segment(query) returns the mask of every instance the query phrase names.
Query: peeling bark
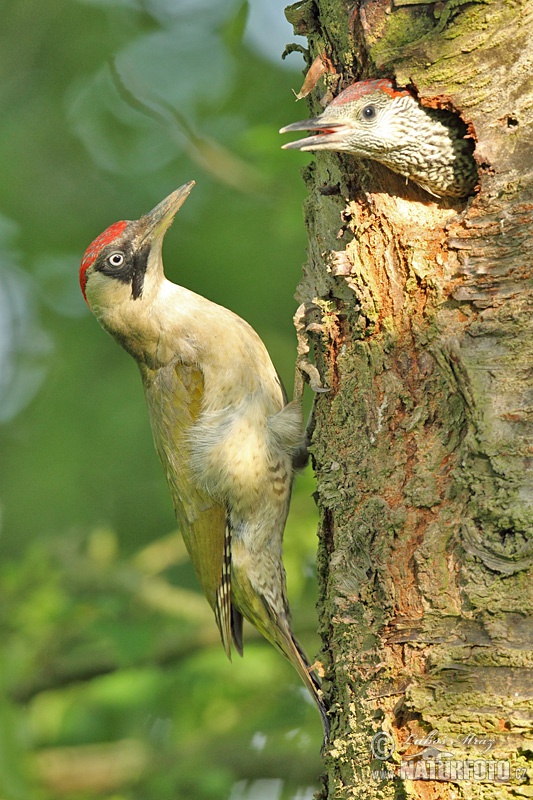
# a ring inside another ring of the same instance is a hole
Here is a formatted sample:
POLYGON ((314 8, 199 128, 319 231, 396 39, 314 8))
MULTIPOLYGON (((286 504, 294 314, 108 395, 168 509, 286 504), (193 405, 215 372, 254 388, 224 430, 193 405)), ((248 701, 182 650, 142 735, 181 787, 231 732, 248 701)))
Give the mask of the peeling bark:
POLYGON ((334 95, 355 79, 389 76, 416 89, 422 102, 452 107, 475 132, 481 191, 467 202, 437 200, 380 165, 333 153, 320 153, 303 175, 310 193, 304 208, 310 249, 297 297, 318 307, 310 333, 322 380, 332 391, 316 396, 313 453, 321 518, 319 562, 325 689, 331 705, 332 737, 327 751, 323 798, 505 798, 531 796, 532 770, 525 772, 531 749, 532 564, 533 496, 533 5, 526 0, 426 3, 409 0, 362 0, 355 5, 337 0, 305 0, 286 9, 296 32, 309 37, 309 63, 324 52, 337 71, 322 77, 310 97, 311 114, 320 113, 323 95, 334 95))

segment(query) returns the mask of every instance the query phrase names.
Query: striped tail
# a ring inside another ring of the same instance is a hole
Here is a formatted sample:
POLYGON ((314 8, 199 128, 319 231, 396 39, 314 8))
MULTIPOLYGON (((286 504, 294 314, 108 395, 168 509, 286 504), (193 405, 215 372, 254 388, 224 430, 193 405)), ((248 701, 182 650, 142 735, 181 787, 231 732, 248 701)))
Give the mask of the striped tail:
POLYGON ((232 622, 231 587, 231 529, 228 522, 226 521, 224 548, 221 579, 216 594, 214 611, 216 620, 220 633, 224 650, 231 661, 232 630, 234 626, 232 622))

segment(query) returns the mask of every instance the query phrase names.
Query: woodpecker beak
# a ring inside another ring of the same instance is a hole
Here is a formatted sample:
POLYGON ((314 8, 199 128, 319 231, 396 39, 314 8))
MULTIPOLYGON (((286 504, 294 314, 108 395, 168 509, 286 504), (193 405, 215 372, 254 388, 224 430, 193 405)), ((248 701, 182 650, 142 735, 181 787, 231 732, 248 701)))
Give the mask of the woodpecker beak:
POLYGON ((176 214, 187 198, 196 182, 190 181, 176 190, 161 202, 153 209, 139 220, 142 232, 142 243, 146 240, 154 240, 158 238, 162 238, 170 226, 176 214))
POLYGON ((314 131, 319 131, 318 135, 311 136, 291 142, 282 145, 282 149, 297 149, 303 151, 307 151, 325 149, 334 149, 340 144, 345 143, 347 134, 350 132, 350 126, 348 122, 342 122, 338 120, 332 120, 328 121, 323 115, 318 117, 296 122, 282 128, 279 132, 281 134, 305 130, 314 131))

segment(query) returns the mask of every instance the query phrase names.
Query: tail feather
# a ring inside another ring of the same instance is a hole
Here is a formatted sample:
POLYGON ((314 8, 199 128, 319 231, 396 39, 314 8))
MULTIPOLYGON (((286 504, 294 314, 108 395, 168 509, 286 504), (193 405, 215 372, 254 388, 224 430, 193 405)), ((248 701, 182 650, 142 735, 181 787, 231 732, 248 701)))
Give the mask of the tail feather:
POLYGON ((272 644, 293 664, 316 704, 322 719, 325 745, 329 737, 329 721, 323 699, 319 680, 310 669, 309 663, 300 645, 293 635, 290 626, 290 614, 285 593, 285 576, 282 563, 267 550, 256 553, 252 553, 243 546, 242 537, 236 535, 232 543, 228 540, 228 551, 231 544, 231 556, 228 560, 227 568, 231 567, 231 601, 228 608, 228 619, 231 619, 231 630, 236 649, 242 654, 242 617, 247 618, 268 641, 272 644))
POLYGON ((232 604, 231 611, 231 630, 234 646, 241 658, 243 654, 243 616, 239 610, 232 604))
POLYGON ((296 669, 316 704, 321 716, 324 732, 323 748, 329 740, 330 729, 326 706, 323 701, 320 681, 310 668, 309 662, 300 644, 294 636, 290 627, 289 613, 287 608, 282 617, 277 616, 265 597, 261 596, 262 606, 267 613, 270 624, 265 626, 265 619, 257 617, 252 621, 269 641, 274 644, 296 669))
POLYGON ((321 683, 312 671, 306 656, 299 643, 289 629, 289 634, 285 640, 287 647, 280 647, 284 655, 295 667, 314 700, 321 716, 324 732, 324 747, 327 743, 329 738, 330 730, 329 721, 326 708, 322 698, 321 683))
MULTIPOLYGON (((220 633, 224 650, 231 661, 231 650, 232 638, 235 639, 231 600, 231 527, 226 523, 224 550, 222 568, 222 572, 219 586, 216 593, 214 611, 216 620, 220 633)), ((241 655, 242 653, 242 632, 241 634, 241 655)), ((236 641, 235 643, 238 651, 240 651, 236 641)))

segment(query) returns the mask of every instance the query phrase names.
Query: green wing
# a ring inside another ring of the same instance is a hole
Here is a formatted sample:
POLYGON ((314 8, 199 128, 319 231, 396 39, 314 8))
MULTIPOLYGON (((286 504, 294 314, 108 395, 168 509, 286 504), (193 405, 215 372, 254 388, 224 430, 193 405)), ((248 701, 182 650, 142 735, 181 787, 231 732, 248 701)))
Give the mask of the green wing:
POLYGON ((167 479, 178 523, 203 592, 214 611, 225 651, 231 657, 231 589, 230 584, 231 544, 224 506, 214 500, 197 485, 190 471, 188 434, 201 409, 204 389, 203 374, 196 366, 178 364, 152 371, 143 366, 141 370, 154 441, 167 479))

